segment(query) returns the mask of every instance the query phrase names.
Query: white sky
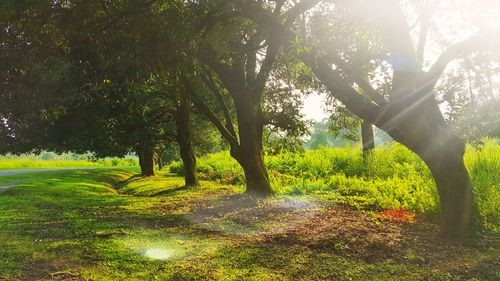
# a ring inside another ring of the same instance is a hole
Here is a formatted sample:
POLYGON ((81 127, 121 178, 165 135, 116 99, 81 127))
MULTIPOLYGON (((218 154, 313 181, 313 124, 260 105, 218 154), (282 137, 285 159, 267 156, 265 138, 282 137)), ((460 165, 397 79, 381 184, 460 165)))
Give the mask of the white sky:
POLYGON ((304 105, 301 111, 305 116, 305 120, 306 119, 312 120, 316 122, 320 121, 325 118, 327 118, 330 116, 325 112, 324 108, 325 102, 325 94, 311 94, 304 98, 304 105))

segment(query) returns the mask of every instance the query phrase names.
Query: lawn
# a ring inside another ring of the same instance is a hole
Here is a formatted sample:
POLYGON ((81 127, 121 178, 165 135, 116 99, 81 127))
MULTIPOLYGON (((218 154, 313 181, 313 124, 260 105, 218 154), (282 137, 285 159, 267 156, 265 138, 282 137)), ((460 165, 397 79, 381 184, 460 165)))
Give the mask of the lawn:
POLYGON ((108 159, 102 159, 94 162, 86 160, 37 160, 18 158, 20 159, 2 159, 0 156, 0 170, 24 169, 39 168, 58 168, 81 167, 99 167, 128 166, 136 166, 138 165, 135 160, 131 159, 122 159, 118 158, 108 159))
POLYGON ((0 280, 500 280, 500 254, 497 234, 489 234, 456 244, 436 238, 437 226, 424 216, 417 215, 415 221, 401 222, 385 219, 378 211, 355 207, 335 198, 316 194, 279 194, 268 199, 257 199, 245 196, 242 187, 205 181, 200 188, 182 189, 183 179, 163 171, 158 177, 144 179, 136 176, 137 168, 93 169, 55 171, 0 178, 0 280))

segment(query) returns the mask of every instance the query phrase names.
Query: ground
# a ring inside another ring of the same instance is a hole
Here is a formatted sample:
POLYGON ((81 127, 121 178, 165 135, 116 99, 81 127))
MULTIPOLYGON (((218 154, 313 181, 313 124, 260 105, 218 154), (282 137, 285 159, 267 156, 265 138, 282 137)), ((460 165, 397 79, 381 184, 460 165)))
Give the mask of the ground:
POLYGON ((135 176, 134 168, 124 169, 93 169, 54 171, 32 174, 7 176, 0 179, 0 280, 500 280, 500 251, 498 235, 490 233, 464 242, 447 241, 437 238, 437 226, 427 218, 417 216, 416 221, 403 223, 386 220, 370 210, 361 210, 337 202, 329 196, 276 196, 265 200, 244 196, 242 187, 224 186, 204 181, 201 188, 182 188, 183 179, 164 173, 158 177, 145 179, 135 176))

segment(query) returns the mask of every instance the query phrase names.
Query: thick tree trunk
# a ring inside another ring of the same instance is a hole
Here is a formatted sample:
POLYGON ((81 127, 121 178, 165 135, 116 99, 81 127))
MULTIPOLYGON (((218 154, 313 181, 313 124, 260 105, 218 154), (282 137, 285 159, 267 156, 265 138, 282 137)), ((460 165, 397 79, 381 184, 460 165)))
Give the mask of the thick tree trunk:
POLYGON ((461 238, 469 236, 472 232, 479 224, 479 214, 475 204, 471 182, 463 160, 464 150, 463 142, 455 140, 440 145, 434 144, 435 148, 431 152, 419 153, 429 168, 433 176, 439 193, 440 209, 440 235, 446 238, 461 238))
POLYGON ((271 195, 272 191, 267 170, 264 164, 263 155, 262 151, 257 151, 246 151, 244 156, 239 160, 239 162, 243 169, 245 174, 246 193, 254 195, 263 196, 271 195))
POLYGON ((373 128, 372 124, 362 119, 361 128, 362 146, 364 159, 366 160, 371 151, 375 148, 375 145, 373 128))
POLYGON ((440 236, 447 238, 463 238, 469 236, 480 222, 478 210, 475 203, 470 179, 464 163, 465 143, 450 131, 439 113, 438 107, 433 104, 433 100, 421 102, 421 107, 417 107, 401 120, 397 133, 388 129, 388 132, 393 138, 406 146, 421 157, 431 172, 437 187, 440 205, 440 236))
POLYGON ((177 112, 176 120, 177 132, 176 139, 178 143, 180 150, 180 155, 182 159, 184 168, 185 186, 199 186, 199 183, 196 170, 196 157, 194 153, 191 141, 190 114, 190 107, 189 109, 190 102, 188 97, 184 95, 180 95, 180 103, 177 112))
POLYGON ((246 189, 246 193, 254 195, 265 196, 272 194, 272 189, 269 180, 269 176, 264 161, 264 157, 262 141, 263 129, 263 125, 260 106, 260 101, 256 102, 249 98, 235 99, 235 106, 237 112, 240 144, 237 150, 235 157, 242 167, 245 173, 246 189))
POLYGON ((143 160, 143 164, 141 168, 142 172, 142 176, 148 177, 151 176, 155 176, 155 166, 154 153, 152 149, 148 148, 147 148, 142 151, 143 160))

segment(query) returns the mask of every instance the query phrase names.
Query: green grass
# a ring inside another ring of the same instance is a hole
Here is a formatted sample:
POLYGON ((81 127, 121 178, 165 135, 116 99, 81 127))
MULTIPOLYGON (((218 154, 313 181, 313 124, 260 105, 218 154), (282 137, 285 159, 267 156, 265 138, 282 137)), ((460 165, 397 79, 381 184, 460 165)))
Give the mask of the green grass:
MULTIPOLYGON (((273 188, 277 194, 288 195, 303 195, 312 194, 324 196, 364 208, 381 210, 403 208, 425 214, 437 214, 439 207, 438 196, 435 185, 429 170, 419 157, 401 145, 394 144, 389 146, 376 148, 365 163, 360 149, 346 148, 322 148, 315 150, 308 150, 303 153, 284 153, 264 158, 270 174, 273 188)), ((468 146, 464 158, 471 177, 478 206, 486 228, 500 231, 500 145, 494 140, 485 140, 484 146, 477 148, 468 146)), ((202 157, 199 161, 199 172, 202 179, 218 181, 223 184, 245 184, 242 169, 235 160, 231 158, 227 151, 202 157)), ((180 175, 182 174, 182 163, 176 162, 170 166, 171 171, 180 175)))
POLYGON ((134 175, 138 168, 122 169, 91 169, 56 171, 5 177, 0 178, 2 184, 18 180, 19 185, 0 191, 0 280, 111 280, 463 280, 493 280, 498 277, 498 250, 488 239, 457 246, 443 241, 427 238, 435 235, 435 226, 424 222, 417 224, 397 224, 378 220, 363 212, 328 201, 318 195, 281 195, 267 199, 258 200, 242 195, 243 188, 218 184, 213 182, 202 182, 201 188, 182 189, 182 179, 166 172, 152 178, 141 178, 134 175))
POLYGON ((95 161, 81 160, 51 160, 29 159, 25 159, 21 158, 19 159, 0 159, 0 170, 20 169, 35 168, 50 168, 73 167, 111 167, 116 166, 120 167, 133 166, 137 166, 136 160, 128 158, 129 159, 122 159, 116 158, 99 160, 95 161))

